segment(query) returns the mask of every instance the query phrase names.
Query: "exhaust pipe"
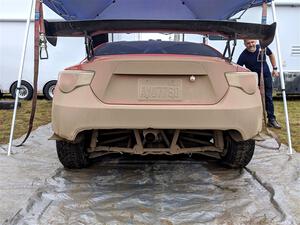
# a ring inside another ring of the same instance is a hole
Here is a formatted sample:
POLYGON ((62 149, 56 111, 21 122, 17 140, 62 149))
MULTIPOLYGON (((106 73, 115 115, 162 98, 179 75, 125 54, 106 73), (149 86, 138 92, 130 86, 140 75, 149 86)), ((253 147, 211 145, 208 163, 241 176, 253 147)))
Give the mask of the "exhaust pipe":
POLYGON ((151 143, 158 142, 159 140, 158 134, 161 132, 159 130, 147 129, 148 130, 143 130, 143 135, 144 139, 147 143, 151 143))

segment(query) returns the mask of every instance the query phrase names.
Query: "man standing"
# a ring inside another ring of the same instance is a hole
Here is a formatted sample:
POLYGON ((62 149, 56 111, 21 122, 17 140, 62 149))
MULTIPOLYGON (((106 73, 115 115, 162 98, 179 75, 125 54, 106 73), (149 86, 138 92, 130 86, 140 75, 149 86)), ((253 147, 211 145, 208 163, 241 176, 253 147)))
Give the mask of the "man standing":
MULTIPOLYGON (((269 48, 266 48, 266 54, 269 58, 272 65, 273 66, 272 75, 271 74, 270 70, 266 61, 266 56, 264 56, 263 61, 263 71, 265 91, 265 102, 268 120, 267 126, 279 129, 281 128, 280 124, 276 120, 274 113, 274 108, 272 95, 272 76, 277 76, 279 76, 277 69, 275 56, 274 55, 269 48)), ((247 39, 243 41, 246 48, 239 57, 237 64, 244 66, 253 72, 256 72, 258 75, 259 81, 258 85, 260 85, 261 65, 260 46, 256 44, 256 40, 251 40, 247 39)))

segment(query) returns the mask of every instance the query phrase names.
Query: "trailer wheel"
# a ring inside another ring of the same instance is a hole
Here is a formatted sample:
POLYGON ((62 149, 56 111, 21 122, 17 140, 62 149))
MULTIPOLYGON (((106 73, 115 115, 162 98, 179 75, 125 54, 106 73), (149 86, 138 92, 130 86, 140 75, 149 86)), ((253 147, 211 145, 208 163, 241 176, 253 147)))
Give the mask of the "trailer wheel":
POLYGON ((53 99, 54 91, 55 87, 57 83, 57 81, 55 80, 53 80, 49 82, 44 86, 43 93, 46 99, 51 100, 53 99))
POLYGON ((251 160, 254 153, 255 145, 255 141, 251 139, 250 140, 242 141, 235 141, 229 136, 225 138, 225 145, 226 143, 225 151, 221 156, 221 163, 232 168, 242 168, 246 166, 251 160))
MULTIPOLYGON (((30 100, 32 98, 33 94, 33 88, 29 82, 22 80, 19 92, 19 98, 23 100, 30 100)), ((16 98, 16 92, 17 86, 17 82, 15 82, 12 86, 10 92, 13 98, 16 98)))

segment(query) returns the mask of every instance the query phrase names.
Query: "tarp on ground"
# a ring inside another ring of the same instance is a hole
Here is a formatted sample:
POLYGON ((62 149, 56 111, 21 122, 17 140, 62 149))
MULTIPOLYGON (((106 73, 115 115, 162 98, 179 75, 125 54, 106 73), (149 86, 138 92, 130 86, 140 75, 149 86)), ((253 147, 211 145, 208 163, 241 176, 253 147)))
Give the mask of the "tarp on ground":
POLYGON ((260 225, 295 225, 300 224, 300 209, 299 205, 300 197, 300 154, 287 155, 284 144, 279 150, 272 149, 278 145, 273 139, 257 143, 253 159, 245 169, 235 170, 222 167, 218 164, 216 159, 194 155, 141 157, 117 154, 108 155, 98 159, 92 167, 82 170, 69 170, 63 169, 57 158, 54 141, 49 141, 48 137, 53 133, 49 125, 40 128, 33 132, 27 144, 19 148, 15 149, 11 157, 6 157, 6 146, 0 146, 0 198, 2 203, 0 207, 0 224, 10 225, 19 224, 37 224, 41 225, 56 224, 140 224, 152 225, 221 224, 239 225, 243 224, 260 225))
MULTIPOLYGON (((228 19, 237 13, 250 7, 261 5, 265 1, 261 0, 180 0, 83 0, 44 0, 43 2, 56 13, 67 20, 101 20, 124 19, 139 19, 174 20, 189 20, 193 19, 202 20, 226 20, 228 19)), ((271 2, 271 0, 266 0, 266 2, 271 2)))

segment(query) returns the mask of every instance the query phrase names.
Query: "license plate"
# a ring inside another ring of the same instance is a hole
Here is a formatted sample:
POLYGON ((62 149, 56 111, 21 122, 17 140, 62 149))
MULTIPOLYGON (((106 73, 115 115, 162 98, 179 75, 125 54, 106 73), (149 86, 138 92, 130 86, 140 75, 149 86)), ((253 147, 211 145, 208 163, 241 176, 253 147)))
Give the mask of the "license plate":
POLYGON ((182 80, 180 79, 139 79, 138 82, 138 96, 139 100, 166 100, 177 101, 182 99, 182 80))

